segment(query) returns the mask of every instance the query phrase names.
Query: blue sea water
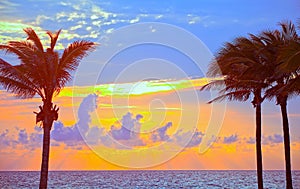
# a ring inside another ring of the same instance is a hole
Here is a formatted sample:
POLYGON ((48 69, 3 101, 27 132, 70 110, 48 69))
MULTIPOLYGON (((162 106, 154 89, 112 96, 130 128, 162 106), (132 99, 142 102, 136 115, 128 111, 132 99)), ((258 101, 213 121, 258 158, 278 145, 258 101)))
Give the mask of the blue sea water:
MULTIPOLYGON (((48 188, 152 188, 211 188, 257 188, 256 179, 256 171, 224 171, 182 170, 175 171, 170 171, 53 171, 49 172, 48 188)), ((2 171, 0 174, 0 188, 38 188, 39 184, 39 172, 33 171, 2 171)), ((285 188, 285 171, 264 171, 264 188, 277 189, 285 188)), ((295 189, 300 188, 300 171, 293 171, 293 184, 295 189)))

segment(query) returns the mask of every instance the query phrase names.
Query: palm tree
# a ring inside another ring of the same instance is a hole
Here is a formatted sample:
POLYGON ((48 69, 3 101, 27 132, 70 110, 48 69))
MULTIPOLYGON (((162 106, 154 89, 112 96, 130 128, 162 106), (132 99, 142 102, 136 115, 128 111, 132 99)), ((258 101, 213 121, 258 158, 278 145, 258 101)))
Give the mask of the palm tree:
POLYGON ((269 88, 266 92, 266 97, 271 98, 269 99, 275 98, 281 110, 283 128, 284 140, 285 159, 286 173, 286 188, 289 189, 293 188, 292 183, 291 165, 290 148, 290 142, 289 125, 287 111, 287 102, 290 97, 300 94, 300 80, 299 76, 300 72, 300 54, 300 38, 297 33, 294 24, 291 22, 280 22, 281 27, 281 31, 268 32, 264 32, 262 36, 263 40, 266 42, 268 50, 278 59, 273 62, 275 69, 274 75, 270 78, 270 82, 274 82, 274 85, 269 88))
POLYGON ((263 55, 265 48, 265 44, 259 37, 250 34, 250 38, 241 37, 237 38, 231 43, 226 43, 216 56, 216 60, 210 64, 209 70, 207 74, 209 77, 224 78, 221 80, 217 79, 204 86, 201 90, 210 89, 225 83, 225 88, 219 90, 220 96, 210 101, 209 103, 216 101, 227 99, 231 100, 244 101, 248 100, 252 95, 253 97, 252 103, 256 111, 256 148, 257 170, 258 188, 263 189, 263 172, 262 161, 261 138, 261 105, 264 99, 262 96, 263 91, 268 85, 265 80, 272 74, 272 69, 269 69, 270 65, 266 61, 266 59, 263 55))
POLYGON ((58 116, 58 108, 52 104, 52 100, 53 96, 58 94, 68 81, 72 79, 71 74, 78 66, 80 61, 87 53, 95 48, 95 43, 87 41, 76 41, 69 45, 63 52, 62 56, 60 58, 58 52, 54 50, 55 45, 61 30, 60 30, 55 33, 47 32, 51 40, 50 47, 45 50, 38 36, 32 28, 24 29, 28 37, 25 41, 10 41, 6 44, 0 45, 0 49, 17 56, 20 61, 20 65, 13 65, 0 58, 0 84, 8 91, 14 93, 17 97, 24 98, 32 98, 38 94, 42 99, 43 105, 39 107, 40 111, 36 116, 36 120, 37 122, 41 121, 43 128, 43 146, 40 181, 40 188, 47 188, 49 158, 50 140, 50 132, 54 120, 57 120, 58 116))

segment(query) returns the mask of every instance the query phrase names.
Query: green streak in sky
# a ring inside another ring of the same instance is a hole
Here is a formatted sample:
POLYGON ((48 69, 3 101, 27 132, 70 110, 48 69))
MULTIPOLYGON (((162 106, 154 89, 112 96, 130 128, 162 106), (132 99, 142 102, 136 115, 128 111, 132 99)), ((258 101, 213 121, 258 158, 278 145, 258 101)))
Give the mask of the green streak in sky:
POLYGON ((76 97, 85 97, 86 95, 94 93, 101 96, 116 96, 125 97, 129 95, 139 95, 152 94, 164 92, 170 92, 178 90, 188 89, 200 87, 208 83, 208 78, 201 78, 199 79, 194 79, 172 80, 158 80, 144 81, 129 83, 104 84, 92 86, 83 86, 67 87, 61 91, 59 96, 76 97))

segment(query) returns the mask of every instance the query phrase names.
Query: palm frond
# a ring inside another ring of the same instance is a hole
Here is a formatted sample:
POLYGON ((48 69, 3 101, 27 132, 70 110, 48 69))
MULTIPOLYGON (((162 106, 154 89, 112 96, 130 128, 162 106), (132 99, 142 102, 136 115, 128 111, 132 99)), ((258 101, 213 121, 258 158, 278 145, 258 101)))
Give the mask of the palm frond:
POLYGON ((19 42, 15 41, 11 41, 6 45, 0 45, 0 49, 3 49, 10 53, 15 54, 20 61, 21 61, 21 66, 22 64, 24 69, 25 68, 28 70, 25 72, 23 72, 27 77, 32 79, 32 82, 39 86, 41 88, 43 87, 45 82, 45 77, 49 76, 49 71, 44 67, 46 66, 45 61, 44 53, 42 52, 37 51, 37 48, 31 43, 27 41, 21 41, 19 42))
POLYGON ((2 85, 6 90, 11 92, 15 94, 17 97, 22 98, 31 98, 35 96, 36 92, 36 90, 30 86, 27 85, 19 81, 5 77, 4 77, 0 75, 0 85, 2 85))
POLYGON ((61 31, 61 29, 59 30, 54 34, 50 31, 47 31, 47 33, 49 36, 51 40, 51 42, 50 47, 52 51, 53 51, 56 44, 58 38, 61 31))
POLYGON ((300 68, 300 42, 296 41, 292 41, 287 45, 282 47, 280 50, 278 58, 280 62, 282 62, 283 63, 279 65, 279 69, 280 69, 285 72, 290 72, 296 70, 300 68))
POLYGON ((225 86, 224 80, 220 78, 216 79, 215 79, 211 81, 207 84, 201 87, 200 90, 201 91, 207 90, 216 89, 224 88, 225 86))
POLYGON ((290 21, 283 21, 278 24, 281 26, 282 32, 281 31, 282 36, 284 39, 289 41, 292 40, 298 40, 298 37, 296 29, 294 24, 290 21))
POLYGON ((58 81, 59 79, 59 87, 63 87, 67 81, 68 82, 71 78, 69 72, 73 71, 78 67, 79 63, 80 60, 84 57, 91 51, 95 49, 95 43, 87 41, 81 40, 83 41, 76 41, 74 42, 65 49, 61 58, 58 65, 57 76, 58 81))
POLYGON ((24 30, 26 33, 28 37, 27 40, 32 41, 40 52, 44 52, 43 46, 39 38, 35 32, 32 28, 25 28, 24 30))
MULTIPOLYGON (((2 59, 0 57, 0 76, 3 78, 0 80, 4 82, 3 86, 8 87, 7 89, 14 89, 14 87, 10 85, 14 84, 13 83, 17 84, 23 88, 28 88, 28 90, 31 90, 30 94, 32 93, 39 94, 43 99, 43 95, 39 87, 31 80, 31 76, 27 74, 25 70, 24 71, 24 66, 22 65, 13 66, 2 59), (21 83, 23 85, 21 85, 17 83, 21 83), (10 81, 11 83, 8 82, 10 81)), ((14 90, 14 93, 18 92, 18 90, 14 90)), ((18 86, 15 87, 18 88, 18 86)), ((25 92, 28 93, 28 92, 29 91, 25 92)), ((19 95, 22 96, 24 95, 19 95)))
POLYGON ((21 63, 20 65, 13 66, 2 59, 0 59, 0 75, 1 79, 0 82, 7 90, 16 94, 20 97, 24 98, 33 97, 36 93, 44 99, 52 98, 55 91, 58 94, 68 81, 72 80, 71 73, 79 66, 79 61, 91 51, 95 49, 95 43, 83 40, 81 41, 76 41, 69 45, 64 51, 60 59, 58 52, 53 50, 58 39, 61 30, 59 30, 55 33, 48 31, 47 33, 51 40, 50 47, 45 52, 40 39, 32 28, 24 29, 28 37, 26 41, 10 41, 4 45, 0 45, 0 49, 17 56, 21 63))
POLYGON ((267 90, 266 89, 265 96, 266 98, 271 100, 272 99, 279 96, 289 96, 295 94, 299 95, 300 93, 300 76, 297 77, 292 79, 287 82, 289 83, 283 84, 278 84, 272 87, 267 90))
POLYGON ((208 102, 209 104, 215 102, 222 101, 226 99, 230 100, 231 101, 235 100, 236 101, 247 101, 249 98, 251 94, 251 91, 247 90, 240 90, 238 91, 233 91, 219 96, 208 102))
POLYGON ((223 74, 219 66, 219 65, 218 61, 214 59, 210 64, 207 72, 207 76, 210 77, 222 77, 223 75, 223 74))
POLYGON ((79 62, 83 57, 87 55, 88 52, 94 50, 95 47, 95 43, 87 41, 81 40, 83 41, 76 41, 69 45, 64 51, 61 59, 59 63, 59 65, 60 69, 64 69, 70 71, 74 71, 77 67, 79 63, 79 62))
MULTIPOLYGON (((0 49, 2 49, 9 53, 16 55, 17 57, 21 62, 21 64, 27 67, 33 71, 41 71, 37 68, 44 63, 44 53, 42 52, 37 51, 37 49, 31 42, 25 41, 11 41, 6 45, 0 45, 0 49)), ((38 74, 36 73, 31 73, 32 77, 34 77, 38 74)))
POLYGON ((12 45, 4 45, 0 45, 0 50, 5 50, 7 54, 8 53, 13 54, 17 56, 20 61, 21 59, 21 62, 26 62, 31 61, 33 53, 32 55, 32 52, 31 54, 32 50, 29 46, 28 48, 25 47, 25 43, 23 43, 21 47, 19 47, 11 46, 14 45, 16 45, 16 43, 12 42, 11 43, 12 45), (27 49, 28 51, 24 50, 27 49))

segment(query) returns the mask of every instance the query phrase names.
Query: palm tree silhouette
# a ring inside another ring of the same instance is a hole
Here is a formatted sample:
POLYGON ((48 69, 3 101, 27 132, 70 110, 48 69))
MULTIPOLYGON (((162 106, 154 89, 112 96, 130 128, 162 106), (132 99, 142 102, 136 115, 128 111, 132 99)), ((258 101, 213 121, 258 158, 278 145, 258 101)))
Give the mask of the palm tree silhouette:
POLYGON ((224 46, 218 53, 215 60, 210 64, 207 76, 217 78, 201 88, 201 90, 204 90, 222 86, 225 82, 225 87, 219 90, 220 96, 210 101, 209 103, 226 99, 241 101, 247 101, 252 95, 253 97, 252 103, 256 111, 256 148, 257 172, 258 188, 263 189, 263 170, 262 161, 261 138, 261 105, 264 100, 262 93, 265 88, 269 86, 266 80, 273 73, 269 70, 270 65, 265 63, 265 59, 262 54, 265 49, 265 44, 260 37, 250 34, 249 38, 243 37, 238 37, 231 43, 227 42, 224 46))
POLYGON ((0 58, 0 83, 6 90, 15 94, 20 98, 32 98, 38 94, 42 99, 43 105, 39 106, 40 112, 36 112, 36 122, 42 122, 43 130, 43 146, 40 181, 40 188, 47 188, 49 158, 50 140, 50 132, 54 120, 57 120, 58 116, 58 108, 52 104, 52 100, 53 96, 58 94, 68 81, 72 79, 71 74, 78 66, 80 61, 87 53, 95 48, 95 43, 83 40, 74 42, 65 49, 61 57, 59 57, 59 53, 54 50, 58 37, 61 31, 61 29, 55 33, 47 32, 51 40, 50 47, 45 51, 40 39, 32 28, 24 29, 28 37, 27 40, 21 41, 10 41, 6 44, 0 45, 0 49, 17 56, 21 63, 18 65, 13 65, 0 58))
POLYGON ((280 22, 281 27, 281 31, 276 30, 274 31, 264 32, 262 36, 267 45, 268 50, 278 59, 273 63, 275 70, 274 75, 268 79, 274 83, 266 92, 266 97, 270 99, 275 98, 281 110, 282 120, 284 139, 285 159, 286 173, 286 188, 289 189, 293 188, 292 183, 291 165, 290 148, 290 141, 289 126, 287 110, 287 102, 290 97, 300 94, 300 89, 299 85, 300 81, 299 77, 300 71, 300 38, 297 33, 294 24, 291 22, 280 22))

